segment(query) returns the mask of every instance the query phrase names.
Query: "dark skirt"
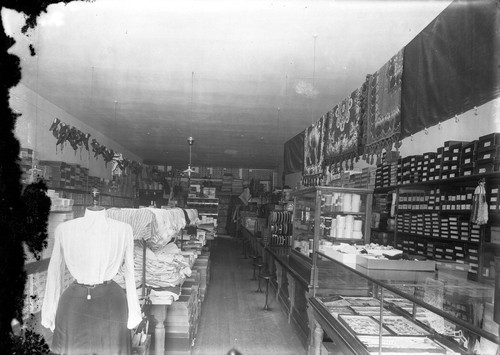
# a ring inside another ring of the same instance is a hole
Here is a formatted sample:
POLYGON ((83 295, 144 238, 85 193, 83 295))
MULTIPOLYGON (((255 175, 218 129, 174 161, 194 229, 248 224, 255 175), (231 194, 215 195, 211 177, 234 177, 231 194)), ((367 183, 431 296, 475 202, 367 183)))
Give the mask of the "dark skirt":
POLYGON ((54 335, 51 350, 56 353, 63 354, 82 354, 129 355, 131 351, 131 332, 127 329, 128 309, 125 291, 115 282, 111 282, 91 288, 73 283, 62 293, 56 314, 54 335), (91 299, 87 299, 90 292, 91 299))

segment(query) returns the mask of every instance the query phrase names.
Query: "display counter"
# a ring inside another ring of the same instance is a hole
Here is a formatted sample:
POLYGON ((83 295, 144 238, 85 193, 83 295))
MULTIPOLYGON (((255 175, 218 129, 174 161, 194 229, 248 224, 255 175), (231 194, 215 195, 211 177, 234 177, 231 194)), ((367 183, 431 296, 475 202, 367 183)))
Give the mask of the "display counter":
POLYGON ((320 354, 326 342, 332 342, 335 353, 348 354, 375 354, 400 353, 399 344, 406 344, 405 353, 426 353, 471 354, 475 352, 485 354, 495 353, 498 342, 498 326, 492 321, 494 292, 493 287, 468 280, 462 276, 439 271, 383 270, 371 269, 352 263, 342 263, 317 251, 317 275, 315 279, 306 277, 311 270, 306 257, 301 259, 300 254, 288 247, 269 246, 264 243, 264 238, 258 238, 246 228, 242 228, 242 236, 247 240, 251 254, 261 256, 265 267, 262 271, 272 275, 271 283, 281 308, 287 315, 303 342, 307 342, 310 354, 320 354), (363 322, 361 334, 355 333, 357 322, 363 322))
POLYGON ((319 354, 321 346, 325 340, 333 342, 340 353, 345 354, 411 353, 484 354, 495 354, 498 346, 498 326, 492 321, 493 313, 494 289, 490 286, 470 281, 458 275, 436 271, 370 270, 357 264, 340 262, 318 252, 317 259, 318 281, 313 290, 314 295, 309 299, 310 334, 309 341, 310 353, 319 354))
POLYGON ((243 227, 241 229, 241 236, 248 244, 248 252, 252 255, 257 255, 261 257, 264 265, 262 272, 271 275, 270 285, 274 290, 276 300, 287 317, 289 322, 292 323, 304 345, 307 345, 309 330, 309 324, 307 310, 307 301, 311 294, 311 290, 310 279, 304 276, 308 271, 310 275, 310 267, 309 269, 292 255, 291 251, 291 247, 281 246, 269 246, 264 243, 264 238, 257 238, 254 233, 243 227))

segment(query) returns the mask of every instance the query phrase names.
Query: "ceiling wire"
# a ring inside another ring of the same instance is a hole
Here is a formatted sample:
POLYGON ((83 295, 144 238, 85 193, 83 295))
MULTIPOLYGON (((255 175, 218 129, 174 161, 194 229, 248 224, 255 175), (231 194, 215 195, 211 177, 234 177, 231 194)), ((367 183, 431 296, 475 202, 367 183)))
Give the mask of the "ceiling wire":
POLYGON ((315 123, 314 122, 314 102, 315 80, 316 60, 316 46, 317 34, 313 35, 314 40, 313 57, 313 66, 312 81, 311 100, 311 124, 315 123))
MULTIPOLYGON (((37 93, 36 97, 35 106, 35 127, 34 142, 34 146, 32 160, 32 168, 37 166, 36 165, 36 159, 35 155, 38 148, 37 142, 38 140, 38 105, 39 107, 38 99, 39 95, 37 93)), ((35 30, 36 38, 36 51, 37 49, 36 58, 36 66, 37 64, 36 73, 36 92, 38 93, 40 92, 39 87, 39 59, 40 57, 38 52, 39 50, 39 32, 38 30, 39 26, 36 26, 34 30, 35 30)), ((57 145, 56 147, 56 155, 57 153, 57 145)))
MULTIPOLYGON (((278 133, 281 132, 280 129, 280 107, 277 107, 277 131, 278 133)), ((278 149, 275 149, 275 163, 279 165, 278 162, 279 155, 278 153, 278 149)), ((280 143, 279 141, 278 143, 280 143)))
POLYGON ((192 136, 192 126, 194 121, 193 116, 193 106, 194 88, 194 71, 192 71, 191 84, 191 93, 190 112, 190 125, 189 123, 190 129, 190 136, 192 136))

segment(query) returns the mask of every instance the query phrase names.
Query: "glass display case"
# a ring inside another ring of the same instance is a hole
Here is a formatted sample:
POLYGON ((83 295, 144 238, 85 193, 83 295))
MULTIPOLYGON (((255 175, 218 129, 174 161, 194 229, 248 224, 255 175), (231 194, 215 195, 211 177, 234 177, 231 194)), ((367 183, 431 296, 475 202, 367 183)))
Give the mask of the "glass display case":
POLYGON ((370 224, 372 200, 372 190, 366 189, 317 186, 304 189, 294 193, 293 230, 293 238, 292 249, 290 253, 290 264, 302 275, 303 279, 308 281, 310 285, 314 285, 315 273, 315 251, 319 250, 320 245, 331 245, 343 243, 350 244, 365 244, 369 242, 370 234, 370 224))
POLYGON ((369 242, 372 190, 348 188, 318 186, 302 190, 295 193, 293 223, 293 247, 308 256, 316 249, 313 243, 323 241, 331 243, 365 243, 369 242))
POLYGON ((310 349, 319 349, 327 342, 333 342, 336 350, 343 354, 397 354, 406 353, 479 354, 496 354, 498 346, 498 325, 493 321, 494 307, 494 287, 469 280, 465 276, 431 270, 427 271, 406 270, 402 267, 398 269, 370 269, 354 263, 343 263, 318 251, 316 264, 318 276, 314 289, 314 295, 309 299, 310 349))

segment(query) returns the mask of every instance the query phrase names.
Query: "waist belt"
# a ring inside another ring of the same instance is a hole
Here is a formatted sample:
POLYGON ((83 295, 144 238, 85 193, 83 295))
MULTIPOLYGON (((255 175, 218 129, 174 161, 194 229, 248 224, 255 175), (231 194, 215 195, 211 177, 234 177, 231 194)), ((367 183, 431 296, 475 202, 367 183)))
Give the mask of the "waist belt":
POLYGON ((87 288, 87 300, 91 300, 92 296, 91 298, 90 290, 96 287, 104 285, 111 283, 111 280, 107 280, 109 281, 104 281, 103 283, 90 285, 91 284, 85 284, 79 283, 75 281, 74 284, 79 286, 87 288))

